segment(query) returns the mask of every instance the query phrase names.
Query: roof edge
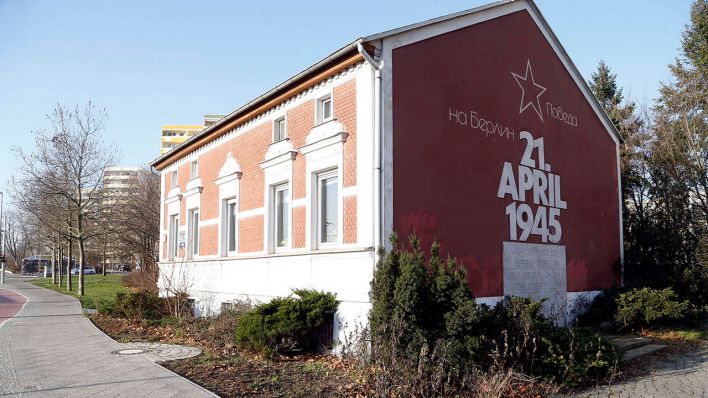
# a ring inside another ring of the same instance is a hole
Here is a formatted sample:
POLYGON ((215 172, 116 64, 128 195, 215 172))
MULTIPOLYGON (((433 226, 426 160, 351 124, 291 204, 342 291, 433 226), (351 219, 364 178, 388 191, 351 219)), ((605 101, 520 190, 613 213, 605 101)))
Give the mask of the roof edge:
POLYGON ((276 86, 231 112, 218 121, 188 139, 170 151, 148 163, 150 166, 160 170, 159 165, 163 164, 171 158, 179 156, 183 149, 187 148, 190 144, 202 138, 215 132, 237 118, 264 101, 275 96, 283 90, 304 79, 332 63, 352 52, 357 52, 357 45, 363 42, 363 38, 359 38, 354 41, 344 46, 276 86))
POLYGON ((501 0, 466 10, 453 13, 442 16, 411 24, 401 27, 385 31, 364 37, 363 41, 368 42, 382 39, 391 36, 406 32, 417 28, 442 22, 457 18, 462 17, 506 4, 515 2, 519 0, 501 0))
POLYGON ((599 115, 606 123, 609 128, 611 134, 617 139, 619 144, 623 143, 624 141, 614 124, 602 106, 599 102, 590 88, 588 83, 580 72, 549 24, 538 7, 533 0, 524 0, 537 16, 561 52, 561 56, 566 60, 571 69, 570 73, 575 74, 582 86, 581 89, 585 89, 590 95, 588 96, 593 103, 594 107, 599 115))

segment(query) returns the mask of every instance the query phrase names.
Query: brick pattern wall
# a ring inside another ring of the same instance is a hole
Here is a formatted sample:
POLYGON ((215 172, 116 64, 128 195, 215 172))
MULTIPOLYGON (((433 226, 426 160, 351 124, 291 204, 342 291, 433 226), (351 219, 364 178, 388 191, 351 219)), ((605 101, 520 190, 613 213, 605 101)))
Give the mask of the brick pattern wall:
POLYGON ((171 172, 169 172, 164 175, 163 176, 162 182, 164 187, 165 187, 164 196, 166 199, 170 189, 172 188, 171 183, 171 172))
MULTIPOLYGON (((186 186, 190 179, 190 162, 186 162, 178 167, 178 182, 180 187, 180 191, 184 192, 186 190, 186 186)), ((186 201, 181 199, 180 204, 180 217, 179 222, 180 226, 185 226, 187 221, 186 206, 186 201)))
POLYGON ((349 135, 344 145, 344 170, 342 171, 343 179, 343 186, 347 187, 356 185, 356 108, 356 81, 353 80, 334 88, 333 93, 334 115, 345 127, 349 135))
MULTIPOLYGON (((264 173, 259 164, 264 161, 266 151, 272 142, 272 120, 269 118, 242 134, 226 143, 217 146, 199 156, 199 176, 203 185, 200 201, 200 220, 209 220, 219 217, 219 187, 214 183, 229 151, 238 162, 242 170, 240 185, 239 212, 245 211, 264 207, 264 173)), ((349 135, 344 145, 344 170, 340 171, 342 175, 344 186, 356 185, 356 83, 352 80, 333 88, 334 117, 344 124, 349 135)), ((314 124, 315 114, 315 100, 309 100, 287 111, 287 134, 295 149, 304 146, 306 138, 314 124)), ((258 252, 264 250, 263 234, 264 222, 263 215, 239 219, 239 252, 258 252)), ((294 199, 304 198, 306 193, 306 172, 305 157, 299 153, 293 163, 293 180, 291 186, 294 199)), ((305 248, 306 224, 306 212, 304 206, 293 208, 292 231, 293 248, 305 248)), ((219 234, 217 225, 201 227, 200 256, 217 255, 219 234)), ((356 242, 356 201, 346 200, 350 209, 353 205, 353 213, 346 217, 349 223, 345 222, 345 238, 350 243, 356 242)), ((187 161, 178 167, 178 181, 181 191, 184 191, 189 180, 191 161, 187 161)), ((180 225, 184 226, 187 221, 185 199, 180 202, 180 225)), ((170 173, 166 173, 163 180, 166 193, 170 188, 170 173)), ((167 207, 165 206, 165 229, 168 225, 167 207)), ((163 244, 163 252, 166 258, 167 247, 163 244)))
POLYGON ((218 253, 218 225, 208 225, 206 226, 200 227, 199 246, 199 255, 203 256, 206 255, 212 255, 218 253))
POLYGON ((255 217, 250 217, 239 220, 239 238, 238 240, 239 252, 256 252, 264 250, 263 240, 264 216, 253 216, 255 217))
POLYGON ((344 232, 343 241, 345 244, 350 243, 356 243, 357 237, 357 196, 347 196, 343 198, 343 212, 344 232))
MULTIPOLYGON (((305 140, 314 124, 314 120, 315 100, 309 100, 292 109, 287 112, 287 129, 288 137, 295 148, 299 148, 305 145, 305 140)), ((293 166, 293 199, 297 199, 304 198, 306 194, 306 166, 304 156, 298 155, 294 161, 293 166)))
POLYGON ((306 243, 306 206, 299 206, 292 209, 292 222, 293 226, 292 231, 293 235, 292 242, 292 248, 304 248, 306 243))

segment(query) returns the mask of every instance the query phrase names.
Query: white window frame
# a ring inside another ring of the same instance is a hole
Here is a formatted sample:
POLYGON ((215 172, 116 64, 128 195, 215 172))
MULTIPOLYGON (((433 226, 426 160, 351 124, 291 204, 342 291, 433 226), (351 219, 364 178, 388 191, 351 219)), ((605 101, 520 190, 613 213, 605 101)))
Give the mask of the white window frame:
POLYGON ((171 188, 174 188, 178 186, 178 174, 177 170, 173 170, 171 173, 170 177, 171 179, 171 188))
POLYGON ((191 161, 190 166, 190 180, 193 180, 199 177, 198 166, 199 166, 198 159, 195 159, 191 161))
POLYGON ((239 249, 238 232, 238 202, 236 197, 232 197, 223 200, 223 216, 222 245, 223 249, 221 254, 227 256, 232 256, 237 254, 239 249), (231 216, 233 216, 234 231, 233 235, 234 247, 231 251, 229 245, 230 241, 230 237, 229 233, 232 219, 231 216), (229 207, 233 204, 233 214, 229 214, 229 207))
POLYGON ((270 190, 270 218, 272 225, 269 226, 269 248, 271 252, 278 252, 292 248, 291 247, 292 226, 291 223, 292 193, 289 181, 285 181, 277 184, 272 184, 270 190), (280 221, 280 215, 278 211, 278 193, 287 189, 288 208, 286 212, 286 216, 288 224, 288 228, 286 232, 286 245, 280 246, 277 238, 278 224, 280 221))
POLYGON ((342 210, 341 207, 341 199, 340 176, 337 168, 317 172, 315 180, 315 204, 316 208, 314 213, 315 215, 315 244, 317 248, 329 247, 338 245, 341 239, 340 226, 339 224, 341 219, 340 214, 342 210), (336 240, 329 242, 322 242, 323 235, 322 224, 323 217, 322 210, 322 203, 323 181, 337 176, 337 196, 335 199, 335 203, 337 203, 337 225, 336 227, 337 233, 336 240))
POLYGON ((188 210, 188 233, 187 256, 190 260, 199 256, 199 241, 200 237, 199 224, 200 211, 199 208, 193 208, 188 210), (195 221, 196 223, 196 229, 195 226, 195 221))
POLYGON ((287 123, 286 116, 282 116, 277 118, 273 121, 273 129, 272 142, 275 143, 279 142, 288 138, 287 129, 287 123))
POLYGON ((314 124, 317 125, 330 121, 334 118, 334 109, 333 96, 331 92, 319 97, 316 101, 316 108, 315 115, 316 119, 314 124), (329 103, 330 109, 330 115, 327 117, 325 117, 324 112, 324 104, 328 102, 329 103))
POLYGON ((172 214, 168 216, 168 258, 171 262, 178 258, 179 248, 179 214, 172 214))

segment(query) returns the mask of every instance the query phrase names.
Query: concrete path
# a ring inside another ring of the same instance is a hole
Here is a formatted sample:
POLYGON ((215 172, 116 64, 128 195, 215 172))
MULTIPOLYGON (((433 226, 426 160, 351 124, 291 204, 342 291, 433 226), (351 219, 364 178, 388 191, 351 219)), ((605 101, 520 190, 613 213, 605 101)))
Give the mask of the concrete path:
POLYGON ((576 396, 578 398, 598 398, 602 397, 625 398, 659 398, 708 397, 708 345, 704 345, 701 349, 696 352, 680 355, 674 355, 653 364, 651 374, 646 376, 633 379, 609 387, 605 386, 590 390, 576 396))
MULTIPOLYGON (((80 304, 75 298, 31 285, 23 278, 8 276, 1 288, 13 291, 27 297, 27 302, 17 315, 0 325, 0 397, 212 397, 216 395, 154 363, 142 355, 119 355, 114 352, 127 348, 105 335, 83 316, 80 304)), ((7 293, 0 289, 0 295, 7 297, 7 293)))

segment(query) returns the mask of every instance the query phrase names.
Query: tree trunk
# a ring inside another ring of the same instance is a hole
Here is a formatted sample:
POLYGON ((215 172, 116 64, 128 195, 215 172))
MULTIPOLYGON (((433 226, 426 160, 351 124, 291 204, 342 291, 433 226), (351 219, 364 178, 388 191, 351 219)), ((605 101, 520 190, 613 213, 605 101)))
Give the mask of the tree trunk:
POLYGON ((70 291, 72 290, 72 279, 71 275, 72 255, 72 244, 71 237, 68 241, 67 254, 68 259, 67 262, 67 290, 70 291))
POLYGON ((106 276, 106 246, 105 242, 104 242, 102 254, 102 275, 105 276, 106 276))
POLYGON ((51 260, 52 274, 52 282, 53 284, 57 284, 57 277, 56 256, 56 248, 54 244, 52 244, 52 256, 51 260))
POLYGON ((79 275, 78 292, 79 296, 84 296, 84 272, 83 270, 85 265, 84 262, 84 244, 83 239, 81 236, 78 240, 79 250, 79 275))
POLYGON ((58 270, 58 285, 61 286, 63 281, 63 253, 64 255, 63 249, 61 245, 61 243, 59 243, 58 248, 59 259, 58 270))

